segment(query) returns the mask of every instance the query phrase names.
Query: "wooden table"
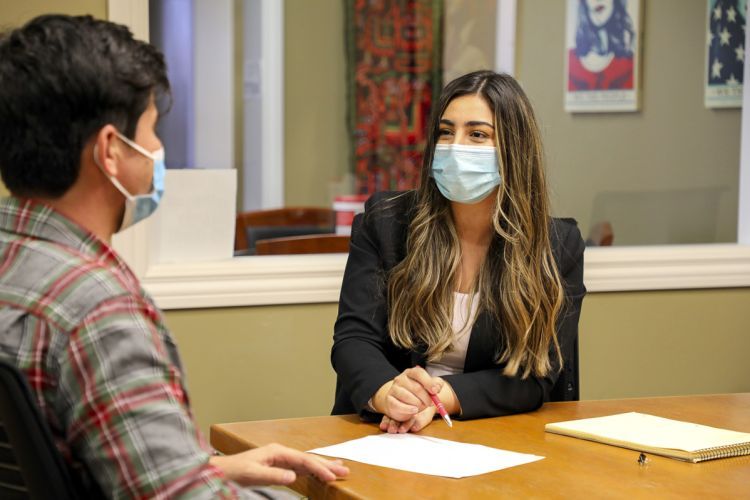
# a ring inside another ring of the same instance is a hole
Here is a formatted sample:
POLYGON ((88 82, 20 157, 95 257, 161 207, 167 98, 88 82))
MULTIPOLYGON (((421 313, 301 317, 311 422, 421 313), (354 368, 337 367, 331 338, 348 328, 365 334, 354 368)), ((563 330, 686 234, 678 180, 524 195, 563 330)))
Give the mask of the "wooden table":
MULTIPOLYGON (((421 432, 426 435, 544 456, 545 460, 473 477, 454 479, 425 475, 345 461, 351 472, 348 478, 325 485, 310 477, 298 478, 292 489, 312 498, 369 498, 384 499, 407 498, 578 498, 585 496, 613 498, 750 498, 750 456, 723 459, 694 464, 652 455, 644 467, 637 463, 639 452, 543 432, 545 423, 635 411, 750 433, 750 393, 740 394, 550 403, 533 413, 470 421, 455 421, 452 431, 438 419, 421 432)), ((305 450, 326 446, 380 432, 376 425, 361 423, 357 416, 349 415, 220 424, 211 427, 211 444, 223 453, 233 453, 274 442, 305 450)))

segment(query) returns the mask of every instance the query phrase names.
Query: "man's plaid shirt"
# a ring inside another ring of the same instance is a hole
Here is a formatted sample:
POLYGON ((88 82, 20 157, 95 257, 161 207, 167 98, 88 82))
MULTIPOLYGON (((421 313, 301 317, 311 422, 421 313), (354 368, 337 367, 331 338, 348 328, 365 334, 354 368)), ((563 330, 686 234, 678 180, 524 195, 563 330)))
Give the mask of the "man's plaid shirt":
POLYGON ((70 461, 81 461, 108 496, 124 498, 164 497, 219 498, 253 493, 236 489, 209 461, 210 449, 194 425, 177 350, 159 311, 128 267, 106 243, 45 205, 11 197, 0 200, 0 355, 14 362, 25 373, 62 453, 70 461))

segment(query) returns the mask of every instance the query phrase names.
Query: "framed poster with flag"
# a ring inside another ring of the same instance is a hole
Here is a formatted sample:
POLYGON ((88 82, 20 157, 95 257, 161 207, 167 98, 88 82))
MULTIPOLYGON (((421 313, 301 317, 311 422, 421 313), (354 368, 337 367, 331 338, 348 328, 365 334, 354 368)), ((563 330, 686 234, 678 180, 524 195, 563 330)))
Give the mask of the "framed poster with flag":
POLYGON ((637 111, 639 104, 638 88, 641 0, 567 0, 566 25, 565 84, 565 110, 571 112, 590 112, 637 111))
POLYGON ((745 32, 747 8, 747 0, 708 0, 706 77, 705 82, 705 106, 709 108, 719 108, 742 107, 742 96, 745 50, 745 32))

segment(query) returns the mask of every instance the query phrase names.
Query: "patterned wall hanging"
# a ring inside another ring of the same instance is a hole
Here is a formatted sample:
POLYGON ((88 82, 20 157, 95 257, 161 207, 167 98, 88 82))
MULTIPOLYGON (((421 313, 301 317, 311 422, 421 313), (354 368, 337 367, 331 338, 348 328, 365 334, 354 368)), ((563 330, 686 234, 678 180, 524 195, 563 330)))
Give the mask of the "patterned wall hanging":
POLYGON ((439 94, 442 84, 442 26, 443 0, 344 0, 347 58, 348 122, 351 146, 351 166, 355 179, 355 193, 367 194, 382 190, 402 190, 417 187, 431 105, 439 94))

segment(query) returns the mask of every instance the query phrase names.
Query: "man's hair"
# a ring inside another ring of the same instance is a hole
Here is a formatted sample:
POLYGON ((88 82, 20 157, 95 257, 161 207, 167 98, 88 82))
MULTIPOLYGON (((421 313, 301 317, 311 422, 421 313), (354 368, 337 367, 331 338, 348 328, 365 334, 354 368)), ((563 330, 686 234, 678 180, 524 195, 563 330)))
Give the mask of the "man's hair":
POLYGON ((82 149, 91 136, 107 124, 112 124, 127 137, 133 138, 138 120, 152 99, 170 91, 163 55, 152 45, 135 39, 127 27, 87 16, 43 15, 32 20, 22 27, 0 36, 0 173, 5 184, 15 195, 27 196, 60 197, 74 184, 79 174, 82 149))

